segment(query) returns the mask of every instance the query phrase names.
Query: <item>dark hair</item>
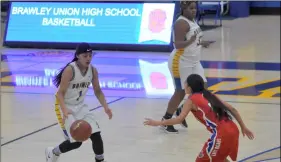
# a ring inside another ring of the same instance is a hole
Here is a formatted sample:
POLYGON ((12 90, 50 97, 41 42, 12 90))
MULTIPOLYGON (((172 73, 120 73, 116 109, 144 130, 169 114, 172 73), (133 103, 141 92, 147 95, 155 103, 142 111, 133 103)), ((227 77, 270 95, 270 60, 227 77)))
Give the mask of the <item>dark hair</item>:
POLYGON ((206 98, 210 104, 211 107, 214 112, 215 112, 218 119, 221 120, 225 117, 230 120, 232 119, 230 115, 228 114, 230 113, 226 106, 213 94, 211 92, 204 88, 204 81, 202 77, 200 75, 196 74, 193 74, 189 75, 186 81, 187 85, 191 88, 193 94, 194 93, 203 93, 204 98, 206 98))
POLYGON ((183 9, 185 6, 189 6, 190 4, 195 3, 197 4, 197 1, 186 1, 182 0, 181 2, 180 0, 180 15, 183 15, 183 9))
POLYGON ((77 61, 78 59, 75 54, 74 57, 71 62, 68 63, 62 68, 61 69, 54 78, 53 80, 53 84, 58 88, 61 82, 61 80, 63 72, 68 65, 73 62, 77 61))

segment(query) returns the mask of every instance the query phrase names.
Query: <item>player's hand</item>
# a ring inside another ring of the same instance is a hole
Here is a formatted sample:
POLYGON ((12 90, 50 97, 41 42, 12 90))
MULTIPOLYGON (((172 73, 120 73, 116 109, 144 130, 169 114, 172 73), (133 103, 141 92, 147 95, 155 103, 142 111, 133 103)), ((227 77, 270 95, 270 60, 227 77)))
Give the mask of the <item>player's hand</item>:
POLYGON ((212 42, 213 44, 213 41, 201 41, 201 43, 200 43, 204 48, 208 48, 209 47, 212 42))
POLYGON ((158 121, 147 118, 145 118, 144 125, 153 126, 157 126, 161 125, 161 121, 158 121))
POLYGON ((197 34, 194 34, 190 39, 191 42, 194 42, 196 40, 197 36, 197 34))
POLYGON ((110 108, 106 108, 104 109, 106 114, 108 115, 109 119, 112 119, 112 115, 113 117, 112 112, 110 108))
POLYGON ((254 139, 254 135, 253 134, 249 129, 245 127, 246 128, 242 128, 242 133, 244 137, 246 135, 250 140, 254 139))
POLYGON ((66 118, 67 119, 69 114, 72 114, 72 111, 71 111, 66 108, 65 108, 63 109, 62 110, 63 115, 62 122, 64 125, 65 123, 66 118))

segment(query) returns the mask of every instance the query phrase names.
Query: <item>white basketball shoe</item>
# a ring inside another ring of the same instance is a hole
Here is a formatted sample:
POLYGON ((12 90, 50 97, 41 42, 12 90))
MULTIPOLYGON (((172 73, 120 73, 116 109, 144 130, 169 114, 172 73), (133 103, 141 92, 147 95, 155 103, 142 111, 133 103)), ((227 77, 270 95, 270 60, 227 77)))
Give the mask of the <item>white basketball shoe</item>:
POLYGON ((57 162, 59 157, 60 156, 58 156, 53 153, 53 149, 55 149, 53 147, 49 147, 45 149, 46 162, 57 162))

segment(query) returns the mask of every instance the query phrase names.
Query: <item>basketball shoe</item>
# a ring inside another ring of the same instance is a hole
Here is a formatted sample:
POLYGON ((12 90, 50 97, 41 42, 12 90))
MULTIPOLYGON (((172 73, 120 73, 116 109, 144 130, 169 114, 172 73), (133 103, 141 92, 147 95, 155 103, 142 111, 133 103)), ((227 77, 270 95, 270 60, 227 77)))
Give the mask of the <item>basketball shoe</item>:
MULTIPOLYGON (((175 129, 173 125, 169 125, 167 126, 165 125, 161 125, 161 128, 165 130, 166 133, 172 133, 170 134, 177 133, 179 132, 177 131, 179 130, 175 129)), ((162 118, 162 120, 167 120, 164 118, 162 118)))
POLYGON ((48 147, 47 149, 46 147, 45 154, 46 158, 46 162, 57 162, 59 157, 60 156, 58 156, 53 153, 53 149, 55 148, 51 147, 48 147))

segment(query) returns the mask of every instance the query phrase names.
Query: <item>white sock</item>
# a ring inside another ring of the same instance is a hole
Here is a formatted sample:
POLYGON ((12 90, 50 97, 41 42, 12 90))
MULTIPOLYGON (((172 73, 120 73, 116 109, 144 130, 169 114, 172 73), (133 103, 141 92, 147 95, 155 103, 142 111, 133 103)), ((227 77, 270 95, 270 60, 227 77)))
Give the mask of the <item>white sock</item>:
POLYGON ((96 160, 103 161, 104 160, 104 156, 102 155, 97 155, 95 156, 96 160))
POLYGON ((61 152, 59 148, 59 146, 58 146, 54 148, 52 152, 54 153, 52 154, 56 154, 54 155, 58 156, 62 153, 61 152))

